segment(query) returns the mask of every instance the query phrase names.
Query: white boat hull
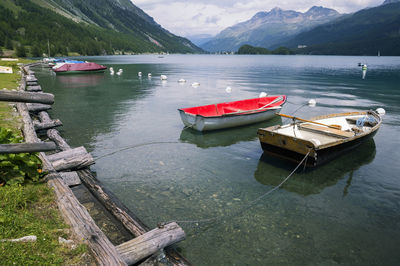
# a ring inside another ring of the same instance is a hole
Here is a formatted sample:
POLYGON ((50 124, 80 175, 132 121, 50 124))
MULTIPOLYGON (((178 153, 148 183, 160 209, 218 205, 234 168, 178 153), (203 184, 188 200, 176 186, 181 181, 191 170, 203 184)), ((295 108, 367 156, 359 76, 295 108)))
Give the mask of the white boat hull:
POLYGON ((198 131, 207 131, 227 128, 241 126, 260 122, 268 120, 274 117, 276 113, 279 113, 282 107, 278 106, 279 107, 273 107, 261 112, 248 113, 244 114, 235 114, 222 116, 206 117, 199 115, 193 115, 185 112, 181 110, 179 110, 182 121, 186 127, 192 128, 198 131))

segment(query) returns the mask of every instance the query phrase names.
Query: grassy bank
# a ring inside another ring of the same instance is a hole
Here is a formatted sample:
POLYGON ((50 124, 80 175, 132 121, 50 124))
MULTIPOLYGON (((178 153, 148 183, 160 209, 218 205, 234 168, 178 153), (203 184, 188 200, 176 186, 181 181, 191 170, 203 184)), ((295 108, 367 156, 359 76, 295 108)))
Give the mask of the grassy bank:
MULTIPOLYGON (((87 251, 86 245, 67 245, 59 243, 59 237, 66 239, 70 239, 70 233, 67 225, 63 222, 55 202, 55 196, 52 190, 48 188, 47 184, 43 182, 30 182, 23 185, 15 185, 11 186, 0 184, 0 239, 13 239, 31 235, 37 236, 36 242, 0 242, 0 265, 30 265, 34 264, 45 265, 63 264, 67 265, 76 264, 93 264, 87 251)), ((21 130, 22 122, 16 110, 8 103, 4 102, 0 102, 0 127, 11 129, 13 132, 22 136, 21 130)), ((28 63, 27 59, 13 62, 0 61, 0 66, 8 66, 13 68, 13 74, 0 74, 0 89, 17 89, 20 78, 18 63, 28 63)))

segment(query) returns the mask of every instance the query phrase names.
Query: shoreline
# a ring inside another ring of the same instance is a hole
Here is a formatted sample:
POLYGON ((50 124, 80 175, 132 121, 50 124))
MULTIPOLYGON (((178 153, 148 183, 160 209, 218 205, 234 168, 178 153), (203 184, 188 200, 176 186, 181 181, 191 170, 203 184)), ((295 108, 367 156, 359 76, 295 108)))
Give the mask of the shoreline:
MULTIPOLYGON (((113 244, 109 242, 107 237, 102 233, 100 229, 96 229, 97 227, 94 222, 89 222, 92 218, 87 212, 85 208, 79 203, 71 189, 65 186, 64 182, 61 180, 63 176, 58 176, 63 172, 58 172, 53 166, 57 167, 54 161, 48 160, 52 158, 57 154, 51 155, 47 155, 40 152, 40 156, 45 166, 50 174, 47 177, 49 185, 54 189, 58 198, 57 204, 68 224, 70 224, 77 237, 75 239, 84 239, 84 241, 92 251, 92 254, 96 254, 95 259, 101 264, 109 264, 109 262, 120 264, 128 261, 132 262, 138 260, 127 260, 125 256, 130 256, 130 254, 124 255, 121 257, 118 255, 120 251, 115 250, 113 244), (71 216, 71 213, 75 213, 75 211, 70 209, 72 205, 74 209, 82 209, 77 213, 82 213, 86 212, 84 220, 87 228, 88 223, 92 225, 88 226, 94 228, 85 234, 85 229, 80 226, 79 217, 77 221, 74 215, 71 216), (96 243, 93 243, 93 237, 91 236, 93 232, 97 232, 96 243), (65 201, 66 195, 69 199, 70 203, 66 206, 64 202, 60 202, 60 200, 65 201), (104 243, 99 246, 105 246, 99 250, 98 239, 102 239, 104 243), (99 256, 99 251, 105 253, 100 255, 99 256), (112 251, 114 248, 115 252, 112 251)), ((112 215, 116 215, 115 213, 122 213, 121 209, 126 213, 123 219, 128 220, 122 225, 130 231, 127 225, 134 223, 137 219, 136 227, 143 228, 133 234, 137 236, 140 235, 146 236, 148 230, 137 218, 133 219, 123 210, 127 210, 126 207, 118 208, 122 203, 115 204, 110 198, 116 198, 112 196, 108 196, 107 192, 102 188, 100 184, 95 181, 94 176, 91 177, 91 173, 89 169, 86 173, 89 178, 94 185, 95 189, 99 190, 105 195, 103 201, 101 200, 103 206, 106 201, 110 201, 111 203, 110 207, 105 206, 107 210, 116 209, 118 210, 112 215)), ((33 72, 30 71, 29 66, 22 66, 22 82, 27 82, 21 85, 21 89, 24 89, 29 86, 39 86, 33 72)), ((24 133, 26 141, 31 142, 35 142, 35 136, 27 133, 26 127, 32 127, 33 123, 28 121, 29 120, 23 110, 25 104, 17 104, 20 114, 24 117, 24 133)), ((172 249, 168 248, 166 252, 167 258, 175 265, 187 265, 191 264, 172 249)), ((58 135, 59 140, 51 139, 58 144, 58 148, 62 150, 59 154, 75 150, 70 148, 68 144, 58 135)), ((182 240, 182 236, 185 237, 183 231, 178 225, 171 225, 172 228, 169 224, 165 226, 166 230, 175 230, 182 231, 182 233, 177 233, 178 238, 174 240, 175 242, 182 240)), ((39 114, 40 120, 52 120, 48 115, 44 115, 45 111, 41 111, 39 114)), ((157 256, 150 256, 150 261, 157 262, 157 256)), ((152 232, 156 230, 160 231, 164 228, 153 229, 152 232)), ((100 195, 95 195, 98 200, 100 195)), ((48 122, 50 121, 42 121, 42 123, 48 122)), ((149 255, 140 255, 146 257, 149 255)), ((77 184, 73 184, 72 188, 76 185, 77 184)), ((38 125, 36 121, 34 125, 38 125)), ((52 129, 54 133, 56 129, 52 129)), ((121 222, 121 217, 118 218, 121 222)), ((158 245, 157 251, 160 247, 158 245)), ((165 258, 165 255, 161 256, 165 258)), ((88 182, 88 177, 86 183, 88 182)), ((93 188, 91 193, 93 193, 93 188)))

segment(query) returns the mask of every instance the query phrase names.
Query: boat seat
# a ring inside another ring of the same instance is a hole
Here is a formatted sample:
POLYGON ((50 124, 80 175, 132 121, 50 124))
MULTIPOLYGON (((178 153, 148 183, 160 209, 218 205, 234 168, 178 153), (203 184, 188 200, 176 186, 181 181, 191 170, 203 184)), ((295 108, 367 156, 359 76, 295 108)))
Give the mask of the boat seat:
POLYGON ((341 130, 327 127, 310 124, 304 123, 300 124, 299 123, 298 127, 300 130, 304 130, 320 134, 327 135, 339 138, 349 138, 354 136, 354 132, 346 131, 341 130))
POLYGON ((232 107, 224 107, 223 109, 225 114, 226 113, 230 113, 243 111, 241 109, 232 107))

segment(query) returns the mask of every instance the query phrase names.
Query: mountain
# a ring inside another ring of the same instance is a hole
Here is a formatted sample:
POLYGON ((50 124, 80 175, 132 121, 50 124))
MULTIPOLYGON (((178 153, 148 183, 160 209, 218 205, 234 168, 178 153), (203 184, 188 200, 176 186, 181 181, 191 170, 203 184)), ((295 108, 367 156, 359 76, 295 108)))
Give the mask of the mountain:
POLYGON ((394 3, 400 2, 400 0, 385 0, 382 5, 384 5, 394 3))
POLYGON ((268 48, 276 48, 278 44, 303 31, 332 20, 341 16, 338 12, 332 9, 314 6, 304 13, 288 10, 283 10, 277 7, 267 12, 259 12, 253 16, 250 20, 232 26, 222 31, 212 40, 199 46, 205 50, 211 52, 226 51, 237 51, 239 47, 245 44, 268 48))
POLYGON ((56 52, 65 53, 65 51, 91 55, 105 53, 111 53, 116 50, 130 52, 157 52, 188 53, 199 52, 203 51, 187 39, 175 35, 164 29, 149 16, 129 0, 1 0, 0 5, 0 46, 2 40, 11 39, 14 44, 20 43, 34 46, 41 51, 47 51, 47 40, 49 40, 56 52))
POLYGON ((196 35, 184 36, 188 39, 193 43, 198 46, 199 46, 213 39, 214 35, 208 34, 200 34, 196 35))
POLYGON ((308 31, 299 34, 290 40, 280 44, 290 47, 298 47, 298 45, 306 45, 307 47, 298 50, 299 53, 312 54, 331 54, 354 55, 377 55, 378 51, 383 55, 400 55, 400 1, 393 3, 389 3, 376 7, 362 10, 317 27, 308 31))

